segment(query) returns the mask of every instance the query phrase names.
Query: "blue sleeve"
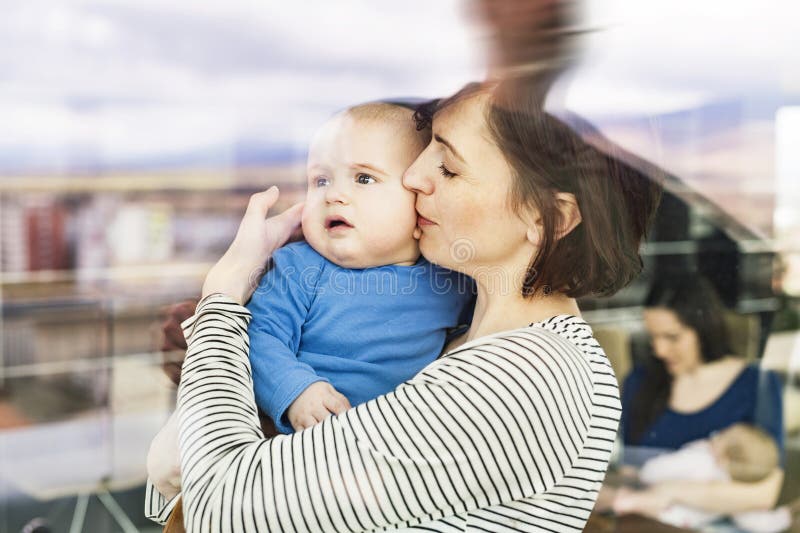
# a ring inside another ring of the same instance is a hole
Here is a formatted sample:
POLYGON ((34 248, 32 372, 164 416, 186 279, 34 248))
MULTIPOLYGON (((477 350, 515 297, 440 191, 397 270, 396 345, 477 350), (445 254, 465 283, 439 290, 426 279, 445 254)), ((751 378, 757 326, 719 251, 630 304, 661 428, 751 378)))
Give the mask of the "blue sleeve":
POLYGON ((314 382, 329 380, 317 375, 313 368, 297 359, 302 329, 308 314, 315 284, 322 267, 303 260, 309 258, 302 247, 290 245, 276 251, 272 258, 272 266, 262 278, 247 307, 253 316, 248 328, 250 343, 250 360, 253 373, 254 390, 257 405, 272 418, 278 430, 283 433, 292 433, 293 429, 285 416, 285 412, 298 395, 314 382))
POLYGON ((759 374, 755 406, 754 423, 771 435, 778 447, 781 467, 785 469, 785 455, 783 421, 782 386, 779 376, 775 372, 768 370, 760 370, 759 374))

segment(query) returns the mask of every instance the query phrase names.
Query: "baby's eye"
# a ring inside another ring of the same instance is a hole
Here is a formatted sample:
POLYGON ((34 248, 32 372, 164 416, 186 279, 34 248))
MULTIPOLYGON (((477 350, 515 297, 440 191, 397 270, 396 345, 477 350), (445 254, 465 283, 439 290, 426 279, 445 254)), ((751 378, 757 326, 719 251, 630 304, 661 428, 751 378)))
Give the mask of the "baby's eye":
POLYGON ((328 178, 324 177, 318 177, 314 179, 314 183, 316 187, 321 187, 329 185, 330 180, 328 178))
POLYGON ((367 174, 363 173, 360 173, 356 175, 356 179, 357 183, 362 184, 366 184, 371 183, 367 180, 372 180, 373 182, 377 182, 377 180, 373 177, 367 174))

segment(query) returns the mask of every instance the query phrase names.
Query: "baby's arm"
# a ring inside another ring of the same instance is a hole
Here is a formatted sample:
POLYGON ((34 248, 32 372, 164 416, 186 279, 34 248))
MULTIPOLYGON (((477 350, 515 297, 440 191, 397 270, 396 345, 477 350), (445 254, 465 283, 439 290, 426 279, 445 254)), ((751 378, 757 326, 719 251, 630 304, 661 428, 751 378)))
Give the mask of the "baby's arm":
POLYGON ((258 406, 270 416, 281 433, 286 433, 312 426, 331 414, 344 413, 350 406, 348 400, 331 386, 327 378, 318 375, 312 367, 297 358, 302 332, 316 292, 318 279, 324 267, 320 256, 307 245, 298 243, 277 250, 272 256, 273 266, 263 277, 247 306, 253 315, 248 330, 250 341, 250 359, 253 372, 255 395, 258 406))

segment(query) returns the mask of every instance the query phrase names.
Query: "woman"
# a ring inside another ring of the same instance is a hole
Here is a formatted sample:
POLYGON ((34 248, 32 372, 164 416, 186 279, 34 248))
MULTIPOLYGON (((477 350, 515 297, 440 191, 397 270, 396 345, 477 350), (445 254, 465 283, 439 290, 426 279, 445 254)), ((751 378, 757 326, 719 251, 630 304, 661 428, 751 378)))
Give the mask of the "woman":
MULTIPOLYGON (((775 441, 783 457, 782 406, 778 378, 773 373, 760 371, 757 365, 749 365, 742 359, 731 355, 722 306, 714 289, 708 281, 695 276, 657 282, 647 298, 644 320, 651 339, 654 357, 649 358, 646 366, 634 369, 623 384, 623 411, 621 429, 625 447, 674 449, 740 422, 761 426, 775 441)), ((648 490, 617 497, 614 506, 617 511, 634 512, 655 516, 670 504, 683 504, 711 512, 729 514, 745 511, 771 509, 775 505, 783 479, 783 471, 779 466, 763 481, 754 483, 720 482, 711 483, 677 482, 658 484, 648 490)))
MULTIPOLYGON (((180 452, 185 521, 188 531, 356 531, 418 527, 430 531, 498 530, 519 531, 581 531, 589 515, 606 470, 621 411, 612 368, 580 314, 574 298, 589 294, 610 295, 631 281, 641 268, 638 246, 657 203, 660 189, 646 178, 592 148, 542 109, 524 79, 489 85, 472 85, 434 107, 432 116, 419 116, 421 127, 432 120, 433 140, 407 171, 403 185, 417 193, 418 236, 422 253, 431 261, 474 277, 479 288, 471 328, 447 344, 441 357, 395 391, 297 433, 264 440, 259 432, 247 354, 248 312, 243 306, 254 286, 250 278, 299 223, 297 212, 264 220, 276 197, 274 189, 254 196, 231 248, 208 275, 195 316, 184 324, 189 346, 179 393, 180 452)), ((171 508, 169 500, 150 488, 147 504, 150 516, 163 521, 171 508)), ((169 472, 150 472, 157 485, 168 488, 169 472)))

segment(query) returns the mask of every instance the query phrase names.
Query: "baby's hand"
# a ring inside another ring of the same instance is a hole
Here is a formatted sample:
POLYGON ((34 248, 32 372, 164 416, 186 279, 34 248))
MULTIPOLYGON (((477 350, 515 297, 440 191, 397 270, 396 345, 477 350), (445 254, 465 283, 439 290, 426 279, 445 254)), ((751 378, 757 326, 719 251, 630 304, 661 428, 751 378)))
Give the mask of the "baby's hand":
POLYGON ((308 386, 293 402, 287 410, 287 418, 296 432, 315 425, 331 414, 340 414, 351 408, 347 398, 338 392, 328 382, 318 381, 308 386))

